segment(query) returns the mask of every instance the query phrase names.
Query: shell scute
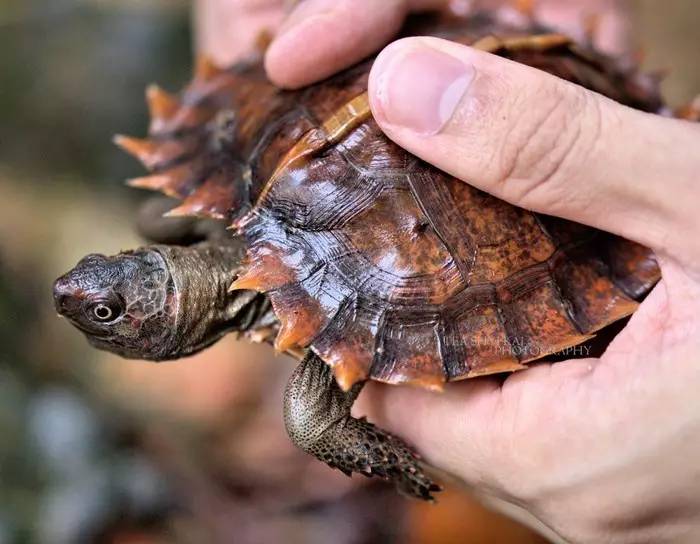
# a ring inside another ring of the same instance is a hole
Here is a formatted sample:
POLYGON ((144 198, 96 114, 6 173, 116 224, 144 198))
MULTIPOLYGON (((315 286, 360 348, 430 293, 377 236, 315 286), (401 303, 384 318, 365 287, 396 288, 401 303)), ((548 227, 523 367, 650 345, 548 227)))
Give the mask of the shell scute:
POLYGON ((611 236, 606 239, 605 256, 611 278, 616 285, 631 298, 638 299, 650 290, 659 279, 659 266, 655 256, 649 249, 641 245, 618 237, 611 236))
POLYGON ((382 322, 382 310, 370 301, 363 300, 358 293, 353 293, 344 300, 327 325, 321 330, 313 341, 312 348, 333 370, 337 383, 345 390, 349 390, 355 382, 364 380, 369 376, 374 356, 374 343, 382 322))
POLYGON ((302 91, 298 98, 299 105, 305 109, 318 125, 330 118, 351 100, 366 91, 369 72, 372 62, 363 62, 324 82, 320 85, 314 85, 302 91))
POLYGON ((455 379, 464 376, 471 376, 486 373, 489 369, 500 368, 511 370, 517 370, 523 368, 515 353, 506 329, 498 306, 493 304, 475 306, 455 317, 444 322, 445 353, 451 352, 447 367, 449 379, 455 379))
POLYGON ((170 211, 167 215, 177 215, 207 217, 221 220, 229 218, 230 211, 239 209, 245 204, 246 190, 244 184, 231 183, 231 179, 242 178, 241 165, 236 163, 230 163, 216 169, 208 176, 204 182, 194 188, 190 194, 185 198, 182 204, 170 211))
POLYGON ((569 307, 561 297, 556 285, 546 272, 537 277, 533 277, 518 290, 514 290, 511 301, 499 305, 505 328, 508 334, 508 340, 516 357, 522 362, 535 360, 568 347, 579 344, 591 337, 581 332, 569 316, 569 307))
POLYGON ((308 345, 328 323, 332 314, 337 310, 337 305, 327 304, 335 301, 312 296, 308 285, 309 281, 313 282, 313 275, 302 282, 285 285, 271 292, 270 296, 273 307, 280 320, 280 330, 275 341, 275 348, 279 351, 285 351, 295 347, 308 345))
POLYGON ((375 380, 391 383, 416 385, 432 389, 440 390, 446 379, 445 369, 440 351, 440 324, 438 316, 427 316, 415 319, 400 312, 387 312, 377 340, 377 346, 370 374, 375 380))
POLYGON ((278 165, 280 158, 301 139, 303 135, 314 129, 315 125, 303 110, 295 109, 273 121, 259 134, 257 144, 251 152, 249 162, 253 187, 252 192, 256 198, 260 193, 262 188, 272 176, 278 165))
POLYGON ((352 166, 364 174, 377 175, 375 174, 404 176, 414 170, 418 160, 413 156, 409 154, 398 152, 398 145, 381 137, 381 132, 375 120, 371 119, 366 123, 362 124, 349 134, 345 139, 338 143, 336 148, 352 166))
POLYGON ((632 313, 637 308, 638 303, 621 290, 610 277, 610 271, 604 263, 589 252, 579 249, 568 254, 556 268, 553 275, 557 286, 564 300, 568 301, 573 320, 581 331, 588 333, 593 332, 632 313))

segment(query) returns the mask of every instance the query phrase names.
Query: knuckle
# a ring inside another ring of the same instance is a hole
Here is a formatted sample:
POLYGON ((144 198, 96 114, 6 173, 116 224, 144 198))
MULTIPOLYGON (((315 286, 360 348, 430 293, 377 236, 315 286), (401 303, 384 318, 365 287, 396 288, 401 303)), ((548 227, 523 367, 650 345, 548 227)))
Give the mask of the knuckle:
POLYGON ((503 146, 499 166, 499 181, 503 186, 504 197, 525 207, 556 209, 564 199, 571 201, 576 195, 571 190, 574 184, 565 183, 577 175, 579 167, 587 162, 600 131, 600 112, 597 98, 585 89, 569 83, 548 80, 540 88, 518 100, 515 105, 520 114, 503 146))

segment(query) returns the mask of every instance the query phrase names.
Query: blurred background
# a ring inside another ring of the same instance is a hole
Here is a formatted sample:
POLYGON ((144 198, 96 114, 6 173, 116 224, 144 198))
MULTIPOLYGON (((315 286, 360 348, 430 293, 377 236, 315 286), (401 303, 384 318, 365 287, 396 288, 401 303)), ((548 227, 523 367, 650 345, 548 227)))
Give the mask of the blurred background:
MULTIPOLYGON (((187 80, 192 62, 191 4, 182 0, 0 0, 0 544, 40 542, 51 544, 96 543, 134 544, 187 543, 384 543, 545 543, 529 530, 484 508, 462 490, 448 489, 435 507, 398 498, 391 487, 358 477, 349 479, 296 450, 284 433, 281 414, 282 391, 294 363, 283 357, 274 358, 270 349, 226 339, 199 356, 186 361, 156 365, 124 360, 90 349, 80 334, 54 314, 50 283, 88 252, 112 253, 140 244, 131 227, 142 194, 124 187, 121 180, 141 174, 141 167, 110 144, 113 133, 144 134, 148 123, 142 90, 153 80, 173 91, 187 80)), ((627 3, 631 50, 642 50, 646 69, 667 71, 664 93, 673 107, 691 99, 700 88, 697 54, 700 49, 700 4, 695 0, 632 0, 627 3)))

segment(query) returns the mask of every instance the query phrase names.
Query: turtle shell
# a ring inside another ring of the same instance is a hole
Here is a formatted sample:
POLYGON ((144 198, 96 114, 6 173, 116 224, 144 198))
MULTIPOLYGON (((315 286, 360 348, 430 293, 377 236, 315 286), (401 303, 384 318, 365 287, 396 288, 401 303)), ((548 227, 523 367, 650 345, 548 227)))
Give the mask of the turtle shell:
MULTIPOLYGON (((141 159, 152 175, 129 182, 134 186, 158 190, 184 200, 171 214, 215 217, 229 221, 248 245, 244 271, 232 287, 267 292, 281 324, 275 346, 280 350, 310 347, 333 368, 338 383, 345 389, 364 379, 440 388, 444 382, 523 368, 525 363, 580 344, 602 328, 632 313, 659 277, 659 268, 650 249, 582 225, 516 208, 430 166, 386 139, 371 116, 365 95, 371 59, 321 83, 293 92, 279 91, 266 80, 260 62, 243 63, 222 71, 205 60, 200 61, 193 82, 176 98, 153 86, 147 93, 152 119, 148 140, 119 137, 118 143, 141 159)), ((543 35, 533 23, 514 28, 484 16, 421 23, 423 27, 409 31, 441 36, 486 49, 549 72, 602 93, 622 103, 648 111, 658 111, 661 106, 657 91, 640 75, 558 35, 543 35)))

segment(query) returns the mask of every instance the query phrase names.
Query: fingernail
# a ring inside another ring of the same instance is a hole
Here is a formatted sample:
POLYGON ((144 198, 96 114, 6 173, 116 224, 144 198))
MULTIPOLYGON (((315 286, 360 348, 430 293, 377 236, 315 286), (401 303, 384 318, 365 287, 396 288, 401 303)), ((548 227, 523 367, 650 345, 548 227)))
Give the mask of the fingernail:
POLYGON ((376 82, 374 94, 379 106, 378 112, 388 124, 402 127, 424 134, 434 134, 439 132, 451 118, 474 77, 473 67, 448 54, 427 46, 404 45, 399 42, 386 48, 379 56, 372 70, 372 79, 376 82))

